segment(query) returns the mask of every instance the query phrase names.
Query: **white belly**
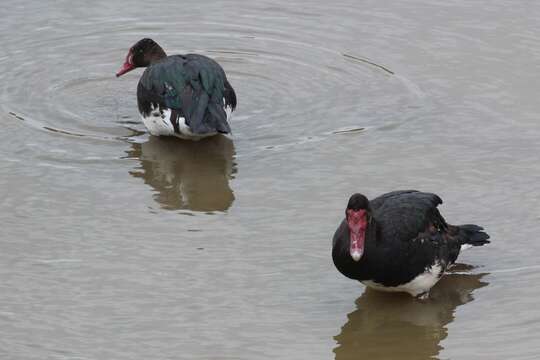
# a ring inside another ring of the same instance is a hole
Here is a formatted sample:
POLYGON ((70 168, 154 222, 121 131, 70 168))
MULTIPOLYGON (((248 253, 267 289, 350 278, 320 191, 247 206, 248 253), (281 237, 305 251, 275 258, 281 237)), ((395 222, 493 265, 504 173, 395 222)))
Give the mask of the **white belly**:
POLYGON ((428 291, 438 282, 441 277, 442 267, 440 264, 434 264, 423 273, 417 276, 407 283, 392 287, 387 287, 370 280, 360 281, 365 285, 377 290, 391 292, 407 292, 413 296, 417 296, 428 291))
POLYGON ((157 136, 175 136, 174 128, 170 120, 171 111, 167 109, 160 112, 158 108, 153 107, 152 110, 148 116, 142 116, 143 123, 151 134, 157 136))
MULTIPOLYGON (((178 120, 180 134, 175 132, 170 118, 171 116, 171 110, 165 108, 160 112, 159 108, 152 103, 152 110, 148 116, 142 116, 143 123, 150 133, 155 136, 175 136, 184 139, 195 140, 199 140, 203 138, 216 135, 218 132, 214 132, 202 134, 194 134, 186 123, 184 117, 180 117, 178 120)), ((232 109, 226 106, 225 110, 227 115, 227 121, 229 121, 231 117, 232 109)))
POLYGON ((179 117, 178 122, 179 133, 175 133, 171 120, 171 110, 164 108, 161 112, 158 107, 153 105, 152 110, 148 116, 142 116, 142 119, 145 126, 152 135, 159 136, 175 136, 184 139, 195 140, 199 140, 205 137, 216 135, 216 132, 201 134, 193 134, 190 128, 186 123, 184 117, 179 117))

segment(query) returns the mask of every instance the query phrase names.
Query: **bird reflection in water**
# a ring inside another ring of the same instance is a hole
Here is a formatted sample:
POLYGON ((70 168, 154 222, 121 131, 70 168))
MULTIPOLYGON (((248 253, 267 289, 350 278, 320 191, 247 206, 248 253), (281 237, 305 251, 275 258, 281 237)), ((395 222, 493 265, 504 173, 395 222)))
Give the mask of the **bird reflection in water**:
POLYGON ((132 148, 128 153, 129 157, 138 159, 141 166, 129 173, 133 176, 142 179, 155 190, 154 198, 164 209, 173 210, 184 209, 209 212, 214 211, 225 211, 230 207, 234 200, 233 192, 228 184, 236 170, 234 159, 235 150, 232 140, 222 134, 197 141, 186 141, 170 137, 156 137, 150 136, 148 141, 144 143, 133 143, 132 148))
MULTIPOLYGON (((357 309, 348 315, 348 321, 342 328, 340 334, 334 337, 338 344, 334 351, 336 360, 351 360, 366 359, 375 360, 390 359, 413 360, 436 359, 442 347, 439 343, 447 337, 447 324, 453 321, 455 309, 459 306, 474 300, 471 292, 488 284, 480 280, 487 274, 463 274, 452 273, 444 276, 432 290, 428 300, 417 300, 408 294, 388 293, 380 292, 367 288, 360 298, 356 300, 357 309)), ((454 271, 465 266, 457 263, 454 271)))

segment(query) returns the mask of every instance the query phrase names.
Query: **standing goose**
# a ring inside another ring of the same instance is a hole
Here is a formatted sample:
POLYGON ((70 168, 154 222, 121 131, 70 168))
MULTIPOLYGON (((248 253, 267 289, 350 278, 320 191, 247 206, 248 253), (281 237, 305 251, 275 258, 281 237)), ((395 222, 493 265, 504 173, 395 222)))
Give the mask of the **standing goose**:
POLYGON ((333 240, 332 257, 335 265, 342 274, 377 290, 406 292, 416 297, 427 298, 429 291, 442 276, 448 267, 455 263, 460 251, 471 246, 480 246, 488 243, 489 235, 483 232, 483 228, 476 225, 464 225, 456 226, 448 224, 436 208, 442 201, 438 195, 411 190, 389 192, 370 201, 363 194, 355 194, 350 197, 344 219, 336 231, 333 240))
POLYGON ((236 95, 223 70, 219 64, 206 56, 194 54, 167 56, 163 49, 151 39, 145 38, 133 45, 128 52, 125 62, 120 70, 116 75, 118 77, 138 67, 147 67, 139 81, 137 91, 138 108, 146 127, 151 134, 158 136, 162 135, 173 136, 185 139, 196 140, 221 133, 230 133, 228 121, 232 112, 236 106, 236 95))

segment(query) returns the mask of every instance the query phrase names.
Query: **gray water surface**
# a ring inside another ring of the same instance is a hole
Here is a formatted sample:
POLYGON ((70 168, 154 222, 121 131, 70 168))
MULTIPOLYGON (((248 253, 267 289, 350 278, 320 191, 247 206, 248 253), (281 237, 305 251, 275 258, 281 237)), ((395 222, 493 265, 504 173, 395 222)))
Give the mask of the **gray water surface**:
POLYGON ((540 351, 539 264, 540 194, 539 135, 540 3, 525 1, 450 0, 440 1, 237 1, 95 1, 91 2, 4 0, 0 25, 0 157, 0 359, 25 359, 536 359, 540 351), (434 288, 431 299, 423 304, 406 297, 374 293, 337 273, 330 258, 331 238, 351 193, 359 191, 371 197, 387 191, 411 188, 438 193, 446 202, 440 209, 451 224, 476 223, 485 227, 493 239, 491 245, 467 251, 459 259, 464 264, 434 288), (240 101, 232 122, 233 135, 191 143, 148 136, 136 108, 136 86, 141 70, 114 78, 130 46, 142 37, 153 37, 170 54, 196 52, 213 57, 223 65, 240 101))

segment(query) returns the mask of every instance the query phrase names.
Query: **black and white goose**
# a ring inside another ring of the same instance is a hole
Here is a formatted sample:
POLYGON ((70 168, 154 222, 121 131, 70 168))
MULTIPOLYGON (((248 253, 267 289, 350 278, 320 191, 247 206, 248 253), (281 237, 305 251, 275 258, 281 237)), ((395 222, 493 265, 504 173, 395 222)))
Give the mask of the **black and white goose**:
POLYGON ((224 71, 218 63, 204 55, 192 54, 167 56, 164 50, 155 42, 151 39, 145 38, 133 45, 128 52, 125 62, 120 70, 116 75, 118 77, 138 67, 147 67, 139 81, 137 91, 138 107, 146 127, 151 134, 156 136, 165 135, 194 140, 222 133, 230 133, 228 121, 237 103, 234 90, 228 81, 224 71))
POLYGON ((455 263, 460 251, 471 246, 480 246, 488 243, 489 235, 483 232, 483 228, 476 225, 464 225, 456 226, 448 224, 436 208, 442 201, 438 195, 411 190, 389 192, 370 201, 363 194, 355 194, 350 197, 344 219, 336 231, 333 240, 332 256, 335 266, 344 275, 377 290, 406 292, 416 297, 427 298, 429 291, 440 279, 448 267, 455 263))

